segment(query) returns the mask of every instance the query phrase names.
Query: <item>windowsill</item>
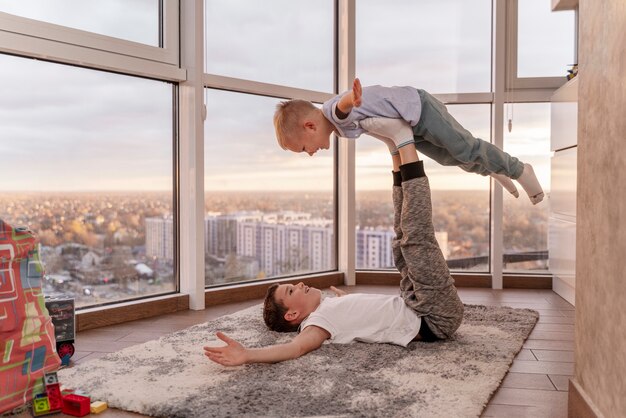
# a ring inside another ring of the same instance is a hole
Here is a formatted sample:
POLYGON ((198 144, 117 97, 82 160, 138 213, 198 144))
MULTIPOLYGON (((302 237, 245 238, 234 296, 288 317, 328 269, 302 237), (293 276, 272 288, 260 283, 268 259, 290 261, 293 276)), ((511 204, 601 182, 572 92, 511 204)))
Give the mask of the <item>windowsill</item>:
MULTIPOLYGON (((189 309, 189 295, 177 293, 139 300, 124 302, 114 305, 103 306, 83 309, 76 313, 76 332, 160 315, 189 309)), ((240 284, 222 287, 205 289, 205 306, 212 306, 223 304, 263 298, 269 285, 275 283, 295 283, 302 282, 307 285, 319 288, 327 288, 332 285, 343 285, 345 276, 339 271, 326 273, 240 284)), ((552 275, 548 274, 540 275, 516 274, 509 273, 503 275, 503 288, 546 289, 552 289, 552 275)), ((356 284, 398 286, 400 279, 400 274, 392 271, 356 271, 356 284)), ((491 288, 491 273, 452 273, 456 287, 491 288)))
MULTIPOLYGON (((552 275, 549 274, 503 273, 503 288, 545 289, 552 289, 552 275)), ((389 271, 356 271, 356 283, 362 285, 362 284, 377 285, 397 285, 401 278, 399 272, 389 271)), ((471 273, 450 273, 455 281, 455 286, 460 287, 485 288, 491 288, 492 284, 492 275, 489 273, 471 273)))
POLYGON ((205 289, 205 306, 236 302, 264 297, 268 286, 275 283, 289 283, 294 284, 302 282, 307 285, 319 288, 326 288, 332 285, 342 285, 344 281, 344 275, 340 272, 327 272, 329 273, 314 274, 303 276, 276 279, 250 283, 236 284, 227 287, 209 288, 205 289))
MULTIPOLYGON (((137 300, 123 302, 113 305, 108 305, 82 309, 76 313, 76 332, 131 321, 148 318, 160 315, 189 309, 189 295, 178 293, 137 300)), ((343 273, 337 272, 325 273, 248 283, 236 284, 222 287, 205 289, 205 306, 212 306, 222 304, 238 302, 254 299, 263 298, 269 285, 275 283, 294 283, 302 282, 307 285, 322 288, 326 288, 332 285, 343 285, 343 273)))
POLYGON ((108 305, 82 309, 77 312, 75 318, 76 327, 76 332, 99 327, 156 316, 166 313, 171 313, 189 309, 189 295, 179 293, 152 297, 153 298, 123 302, 113 305, 108 305))

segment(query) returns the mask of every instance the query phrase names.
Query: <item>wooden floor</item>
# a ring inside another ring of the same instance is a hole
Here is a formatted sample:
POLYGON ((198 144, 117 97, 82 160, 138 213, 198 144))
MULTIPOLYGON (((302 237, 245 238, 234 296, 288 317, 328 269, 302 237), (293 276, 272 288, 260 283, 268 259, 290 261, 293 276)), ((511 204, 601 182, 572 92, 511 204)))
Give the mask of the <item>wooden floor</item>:
MULTIPOLYGON (((574 343, 574 307, 550 290, 520 290, 514 289, 498 290, 471 288, 460 288, 459 293, 464 303, 536 309, 540 314, 539 321, 510 368, 509 372, 483 412, 483 417, 528 417, 539 418, 543 417, 556 418, 567 416, 568 378, 573 375, 574 367, 573 349, 574 343)), ((82 332, 77 335, 75 346, 77 351, 72 359, 72 364, 79 364, 135 344, 158 338, 162 335, 228 314, 261 302, 261 299, 247 302, 211 307, 201 311, 186 311, 82 332)), ((349 292, 394 294, 398 292, 397 286, 360 286, 343 289, 349 292)), ((137 414, 110 409, 101 414, 104 418, 142 416, 137 414)))

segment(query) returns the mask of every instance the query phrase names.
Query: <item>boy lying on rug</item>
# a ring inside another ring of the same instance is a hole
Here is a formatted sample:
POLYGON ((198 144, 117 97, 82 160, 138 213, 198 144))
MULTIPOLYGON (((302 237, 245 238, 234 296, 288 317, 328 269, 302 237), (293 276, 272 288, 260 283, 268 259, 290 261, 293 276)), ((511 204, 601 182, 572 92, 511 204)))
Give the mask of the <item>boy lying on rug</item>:
POLYGON ((273 363, 297 358, 318 348, 326 341, 343 344, 359 341, 373 343, 391 343, 406 347, 412 340, 432 341, 449 338, 460 326, 463 316, 464 307, 458 296, 443 255, 435 238, 429 183, 413 143, 400 148, 398 169, 393 172, 394 229, 396 236, 392 243, 394 261, 402 277, 400 285, 401 296, 366 294, 348 294, 331 286, 337 297, 322 298, 320 290, 303 285, 275 284, 268 289, 264 307, 264 320, 270 329, 281 332, 301 331, 291 342, 262 348, 247 348, 219 331, 216 336, 227 344, 222 347, 204 347, 205 354, 210 360, 225 366, 235 366, 247 363, 273 363))

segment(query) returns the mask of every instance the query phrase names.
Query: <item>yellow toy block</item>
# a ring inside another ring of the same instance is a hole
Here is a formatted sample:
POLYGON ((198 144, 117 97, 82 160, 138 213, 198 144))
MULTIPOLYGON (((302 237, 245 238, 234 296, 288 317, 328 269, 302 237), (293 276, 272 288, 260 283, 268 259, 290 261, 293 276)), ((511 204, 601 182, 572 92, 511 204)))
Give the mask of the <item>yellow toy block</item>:
POLYGON ((50 413, 50 409, 49 400, 47 396, 41 396, 34 399, 33 400, 33 415, 36 416, 46 415, 50 413))
POLYGON ((98 401, 91 403, 90 408, 90 412, 93 414, 97 414, 107 409, 108 406, 106 402, 98 401))

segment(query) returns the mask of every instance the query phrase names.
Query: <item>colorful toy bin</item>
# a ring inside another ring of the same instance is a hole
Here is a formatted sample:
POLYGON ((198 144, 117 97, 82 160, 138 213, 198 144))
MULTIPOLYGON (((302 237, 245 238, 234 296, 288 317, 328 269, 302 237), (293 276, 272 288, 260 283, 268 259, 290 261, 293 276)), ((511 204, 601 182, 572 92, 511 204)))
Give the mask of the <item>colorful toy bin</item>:
POLYGON ((61 361, 56 353, 55 330, 45 305, 42 289, 43 267, 39 258, 37 238, 26 228, 14 228, 0 219, 0 413, 9 411, 32 400, 33 395, 44 391, 43 379, 44 373, 57 370, 61 361))

